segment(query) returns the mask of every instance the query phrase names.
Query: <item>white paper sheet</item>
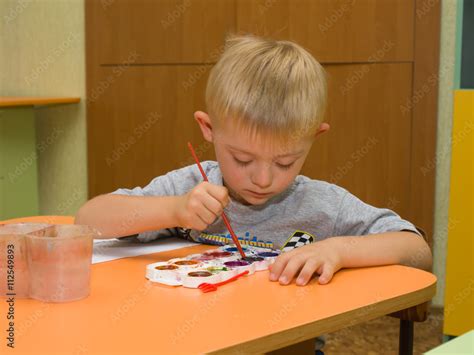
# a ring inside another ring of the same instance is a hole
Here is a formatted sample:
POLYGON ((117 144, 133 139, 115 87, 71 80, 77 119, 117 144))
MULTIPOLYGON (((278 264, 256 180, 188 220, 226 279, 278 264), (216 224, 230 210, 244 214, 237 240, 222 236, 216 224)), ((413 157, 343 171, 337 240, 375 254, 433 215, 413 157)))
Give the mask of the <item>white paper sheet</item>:
POLYGON ((94 240, 92 261, 92 264, 104 262, 122 258, 150 254, 175 249, 198 245, 197 243, 191 242, 175 237, 171 237, 169 238, 162 238, 153 242, 145 243, 113 239, 98 239, 94 240))

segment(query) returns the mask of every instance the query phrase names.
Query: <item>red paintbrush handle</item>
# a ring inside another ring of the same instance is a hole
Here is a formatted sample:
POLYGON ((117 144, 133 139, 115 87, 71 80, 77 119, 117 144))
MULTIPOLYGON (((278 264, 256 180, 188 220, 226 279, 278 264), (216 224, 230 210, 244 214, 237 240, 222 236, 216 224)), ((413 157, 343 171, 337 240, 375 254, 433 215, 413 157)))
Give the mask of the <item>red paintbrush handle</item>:
POLYGON ((212 284, 215 286, 220 286, 231 282, 234 281, 240 277, 245 275, 249 273, 249 271, 247 270, 243 272, 234 276, 227 280, 218 283, 212 284))
MULTIPOLYGON (((232 239, 234 243, 238 249, 241 256, 244 258, 246 257, 241 246, 239 241, 232 228, 227 217, 224 212, 223 212, 221 216, 225 224, 231 235, 232 239)), ((197 165, 204 180, 208 182, 208 179, 204 171, 194 150, 192 145, 189 141, 188 143, 188 147, 197 165)))
POLYGON ((221 216, 226 226, 230 233, 235 245, 236 245, 242 258, 244 258, 246 257, 241 246, 239 241, 232 228, 225 213, 223 212, 221 216))
POLYGON ((192 155, 198 167, 203 178, 207 183, 208 181, 208 179, 204 171, 196 154, 193 148, 193 147, 189 141, 188 143, 188 147, 191 152, 192 155))

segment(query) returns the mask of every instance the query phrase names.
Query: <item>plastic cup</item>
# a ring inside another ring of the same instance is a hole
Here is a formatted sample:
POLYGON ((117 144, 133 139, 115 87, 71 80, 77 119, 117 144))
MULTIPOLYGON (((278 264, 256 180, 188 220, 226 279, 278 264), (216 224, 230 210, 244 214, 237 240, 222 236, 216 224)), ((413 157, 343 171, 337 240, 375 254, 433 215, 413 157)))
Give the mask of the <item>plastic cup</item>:
POLYGON ((30 297, 47 302, 65 302, 79 300, 88 296, 90 292, 90 275, 93 239, 98 234, 92 227, 80 225, 55 225, 25 236, 28 252, 27 257, 30 276, 30 297))
POLYGON ((26 234, 33 232, 43 230, 49 226, 49 224, 29 223, 19 223, 15 224, 10 224, 0 225, 0 297, 29 298, 29 288, 30 280, 27 259, 26 234))

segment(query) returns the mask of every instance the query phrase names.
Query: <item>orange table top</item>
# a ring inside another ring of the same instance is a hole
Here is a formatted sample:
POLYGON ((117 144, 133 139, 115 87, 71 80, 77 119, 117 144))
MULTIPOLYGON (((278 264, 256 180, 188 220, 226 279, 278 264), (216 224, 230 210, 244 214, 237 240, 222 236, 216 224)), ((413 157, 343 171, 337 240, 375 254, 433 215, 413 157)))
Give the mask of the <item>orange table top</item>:
MULTIPOLYGON (((91 295, 84 300, 62 304, 48 304, 33 300, 15 299, 15 354, 83 353, 88 354, 121 353, 125 354, 160 353, 257 352, 265 352, 300 342, 328 332, 423 303, 431 299, 435 293, 436 277, 430 273, 399 265, 343 270, 338 272, 328 285, 319 285, 314 279, 308 286, 300 287, 294 285, 284 286, 268 281, 268 271, 260 272, 219 288, 216 292, 203 293, 199 290, 153 284, 144 278, 146 264, 201 252, 210 248, 206 244, 191 247, 92 265, 91 295)), ((0 302, 0 329, 7 329, 7 303, 0 302)))
POLYGON ((60 224, 74 224, 74 216, 31 216, 29 217, 14 218, 8 220, 0 221, 0 224, 21 223, 37 223, 60 224))

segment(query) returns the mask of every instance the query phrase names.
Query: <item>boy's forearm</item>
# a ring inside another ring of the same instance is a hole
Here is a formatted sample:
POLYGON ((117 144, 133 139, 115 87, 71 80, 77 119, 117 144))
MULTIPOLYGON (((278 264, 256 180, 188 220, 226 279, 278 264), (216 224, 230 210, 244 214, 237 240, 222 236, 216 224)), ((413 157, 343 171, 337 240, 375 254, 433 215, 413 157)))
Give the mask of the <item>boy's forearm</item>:
POLYGON ((176 196, 159 197, 155 196, 134 196, 112 195, 101 195, 89 201, 81 207, 76 216, 75 223, 89 225, 95 228, 102 233, 102 238, 107 238, 131 235, 146 231, 159 229, 176 227, 175 209, 176 201, 176 196))
POLYGON ((334 241, 338 246, 340 252, 342 267, 358 267, 382 265, 393 264, 400 264, 414 267, 426 270, 430 270, 432 266, 432 257, 430 248, 423 238, 411 232, 390 232, 386 233, 363 236, 351 237, 335 237, 334 241))

